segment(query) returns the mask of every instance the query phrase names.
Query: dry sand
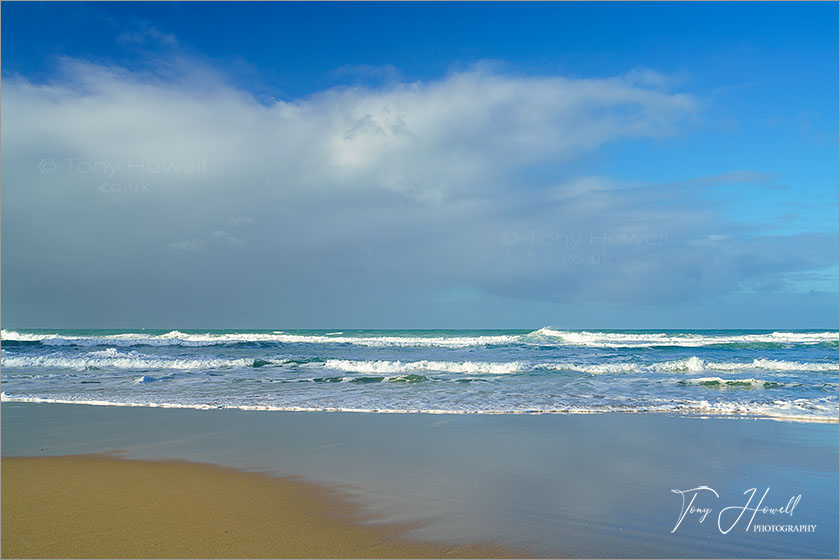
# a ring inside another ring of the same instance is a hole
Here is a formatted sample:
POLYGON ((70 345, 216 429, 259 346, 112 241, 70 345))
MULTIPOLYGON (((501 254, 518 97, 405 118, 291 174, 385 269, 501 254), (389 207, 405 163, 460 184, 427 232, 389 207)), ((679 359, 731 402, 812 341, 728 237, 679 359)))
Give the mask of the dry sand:
POLYGON ((196 463, 123 460, 100 456, 63 456, 59 457, 2 458, 2 557, 199 558, 302 558, 501 557, 515 555, 510 550, 479 544, 453 546, 415 542, 403 537, 406 526, 367 524, 358 508, 341 499, 336 490, 293 479, 280 478, 196 463))

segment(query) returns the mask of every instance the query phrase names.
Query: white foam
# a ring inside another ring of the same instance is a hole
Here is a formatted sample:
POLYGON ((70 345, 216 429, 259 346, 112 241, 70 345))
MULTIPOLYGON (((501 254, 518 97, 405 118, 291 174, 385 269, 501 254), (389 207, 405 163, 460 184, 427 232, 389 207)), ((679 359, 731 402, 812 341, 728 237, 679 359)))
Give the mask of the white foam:
POLYGON ((139 369, 161 369, 198 370, 231 367, 247 367, 253 363, 254 359, 194 359, 154 356, 150 356, 134 352, 120 353, 113 347, 106 350, 89 352, 82 356, 67 356, 60 353, 40 356, 11 356, 3 355, 0 361, 3 367, 12 368, 61 368, 79 370, 90 368, 139 369))
POLYGON ((768 381, 752 378, 741 378, 727 379, 719 377, 703 377, 699 378, 695 378, 679 380, 678 383, 697 385, 707 385, 715 387, 728 388, 759 388, 785 386, 789 387, 799 385, 794 383, 783 383, 772 381, 768 381))
POLYGON ((786 332, 735 335, 717 334, 643 333, 614 333, 591 331, 562 331, 544 327, 524 335, 434 336, 340 336, 344 331, 335 331, 323 335, 293 334, 282 331, 267 333, 186 333, 175 330, 163 334, 131 333, 92 336, 28 333, 6 330, 0 331, 1 340, 39 342, 45 345, 57 345, 91 346, 98 345, 131 346, 136 345, 167 346, 203 346, 259 342, 314 344, 350 344, 377 347, 400 346, 435 347, 461 347, 512 344, 564 345, 619 348, 626 347, 666 346, 695 347, 722 344, 746 344, 763 343, 811 345, 838 341, 838 333, 831 331, 802 333, 786 332))
POLYGON ((260 342, 272 343, 331 344, 350 344, 377 347, 399 346, 414 347, 464 347, 516 343, 521 337, 513 335, 459 336, 450 337, 442 336, 406 336, 354 337, 330 335, 313 335, 291 334, 276 331, 272 333, 186 333, 174 331, 158 335, 152 335, 141 333, 128 333, 108 335, 88 336, 49 334, 34 334, 3 330, 1 339, 12 341, 37 341, 44 345, 65 346, 95 346, 99 345, 130 346, 144 345, 153 346, 204 346, 260 342))
MULTIPOLYGON (((795 362, 767 359, 754 359, 752 365, 753 368, 758 369, 784 371, 840 371, 840 365, 836 363, 806 362, 795 362)), ((734 365, 733 370, 739 365, 732 363, 714 363, 713 369, 724 369, 734 365)))
POLYGON ((728 335, 722 334, 618 333, 556 330, 549 327, 544 327, 525 336, 526 340, 545 343, 553 342, 578 346, 605 347, 621 348, 627 347, 664 346, 694 347, 723 344, 745 344, 766 343, 810 345, 836 341, 840 338, 837 332, 812 332, 808 333, 778 332, 759 334, 728 335))
POLYGON ((737 402, 681 401, 677 403, 666 402, 657 404, 595 407, 572 406, 549 409, 459 409, 409 408, 404 409, 361 407, 318 407, 245 404, 232 405, 216 403, 121 402, 101 400, 61 399, 16 396, 2 392, 0 398, 1 402, 18 402, 130 407, 193 409, 205 410, 228 408, 253 411, 324 412, 386 413, 399 414, 413 413, 430 414, 590 414, 615 413, 651 413, 680 414, 703 418, 709 416, 730 416, 751 418, 760 417, 777 420, 819 423, 839 423, 837 402, 826 399, 816 401, 803 399, 779 400, 763 404, 741 403, 737 402))
POLYGON ((532 365, 522 362, 477 362, 425 361, 406 362, 396 361, 361 361, 332 359, 325 362, 323 367, 347 372, 370 373, 398 373, 421 372, 439 372, 477 374, 506 374, 531 370, 532 365))
POLYGON ((598 364, 582 364, 566 363, 550 364, 546 366, 548 369, 576 371, 585 373, 598 374, 623 373, 649 373, 691 371, 698 372, 705 369, 706 363, 698 357, 692 357, 687 359, 649 364, 634 362, 606 363, 598 364))
POLYGON ((157 377, 145 375, 137 379, 133 382, 136 384, 145 384, 172 378, 171 376, 163 376, 157 377))
MULTIPOLYGON (((534 363, 522 361, 500 362, 466 361, 432 361, 426 360, 410 362, 379 360, 356 360, 330 359, 323 363, 315 362, 303 365, 359 373, 390 373, 435 372, 474 374, 507 374, 541 370, 571 371, 594 374, 648 373, 722 371, 754 370, 775 371, 840 371, 840 364, 824 362, 798 362, 759 358, 749 362, 710 362, 695 356, 685 359, 647 364, 639 362, 629 362, 590 364, 560 363, 534 363)), ((5 352, 0 361, 3 367, 16 368, 62 368, 80 370, 88 368, 201 370, 206 369, 244 367, 252 366, 254 360, 250 358, 228 358, 196 359, 149 355, 133 351, 121 352, 113 347, 103 350, 91 351, 79 356, 68 356, 58 352, 40 356, 8 356, 5 352)), ((285 358, 269 358, 272 364, 289 363, 285 358)))
POLYGON ((695 356, 685 359, 647 364, 635 362, 630 362, 595 364, 590 365, 584 364, 562 363, 544 365, 548 369, 575 371, 594 374, 627 373, 693 372, 712 371, 758 370, 773 371, 840 371, 840 364, 836 363, 810 362, 796 362, 766 359, 755 359, 751 362, 710 362, 695 356))

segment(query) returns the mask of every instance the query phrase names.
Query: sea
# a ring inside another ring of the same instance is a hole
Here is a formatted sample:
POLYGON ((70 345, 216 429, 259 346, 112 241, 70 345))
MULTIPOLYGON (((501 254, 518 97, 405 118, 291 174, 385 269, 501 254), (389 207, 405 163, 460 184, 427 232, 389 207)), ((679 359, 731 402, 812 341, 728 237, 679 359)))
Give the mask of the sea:
POLYGON ((821 330, 567 330, 547 327, 529 330, 2 330, 2 401, 183 408, 232 408, 255 410, 494 414, 669 413, 690 416, 737 416, 813 422, 838 422, 838 332, 821 330))

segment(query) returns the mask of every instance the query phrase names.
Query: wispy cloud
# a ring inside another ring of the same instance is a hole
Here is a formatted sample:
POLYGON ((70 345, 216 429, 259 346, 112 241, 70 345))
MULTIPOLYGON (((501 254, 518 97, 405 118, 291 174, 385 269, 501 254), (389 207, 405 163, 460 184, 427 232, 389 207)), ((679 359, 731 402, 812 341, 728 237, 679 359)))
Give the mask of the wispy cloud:
POLYGON ((141 22, 136 30, 132 31, 125 31, 119 34, 116 39, 117 44, 124 46, 141 46, 160 45, 170 47, 175 47, 178 43, 177 39, 174 34, 163 32, 157 27, 146 22, 141 22))
POLYGON ((393 83, 399 81, 401 77, 399 70, 394 66, 389 64, 383 65, 355 64, 357 65, 344 65, 337 68, 331 72, 333 76, 340 79, 353 78, 370 79, 389 83, 393 83))
POLYGON ((204 241, 199 239, 192 239, 190 240, 182 241, 169 244, 169 247, 175 250, 182 251, 197 251, 201 250, 204 246, 204 241))

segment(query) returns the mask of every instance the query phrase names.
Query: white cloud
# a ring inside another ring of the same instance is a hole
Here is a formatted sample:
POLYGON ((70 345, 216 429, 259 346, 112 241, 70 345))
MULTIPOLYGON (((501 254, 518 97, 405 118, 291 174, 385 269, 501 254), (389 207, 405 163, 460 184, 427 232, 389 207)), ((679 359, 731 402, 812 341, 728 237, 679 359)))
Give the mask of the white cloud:
POLYGON ((696 104, 690 96, 644 89, 623 78, 599 80, 571 80, 558 77, 509 77, 477 69, 454 74, 433 83, 394 84, 380 89, 336 88, 302 99, 263 105, 246 93, 202 77, 198 87, 190 81, 188 68, 178 84, 156 82, 145 75, 133 75, 121 69, 67 60, 68 83, 42 85, 14 82, 5 96, 22 119, 32 116, 33 131, 15 141, 43 152, 45 144, 81 157, 118 160, 139 159, 180 161, 203 157, 214 173, 261 180, 269 168, 286 178, 284 189, 385 189, 415 198, 438 200, 460 193, 481 190, 527 166, 560 163, 614 140, 638 137, 660 137, 673 133, 679 119, 692 115, 696 104))
MULTIPOLYGON (((697 186, 765 182, 766 176, 741 171, 666 187, 570 173, 566 167, 609 143, 673 135, 697 115, 699 102, 689 94, 667 92, 657 74, 638 73, 605 80, 505 74, 480 66, 430 82, 390 83, 379 88, 341 87, 297 99, 265 103, 223 81, 212 69, 181 59, 156 66, 166 77, 68 59, 62 79, 40 84, 6 79, 3 90, 3 182, 4 233, 16 241, 3 248, 8 291, 48 290, 49 271, 27 255, 49 253, 74 255, 80 286, 88 271, 106 268, 125 286, 152 269, 178 270, 160 290, 167 294, 207 285, 207 293, 219 294, 246 283, 254 304, 267 293, 278 300, 265 313, 304 301, 326 306, 332 301, 366 301, 389 294, 407 303, 419 291, 458 290, 524 299, 605 303, 652 303, 733 292, 741 282, 828 266, 834 255, 830 237, 751 239, 696 196, 697 186), (182 268, 166 248, 195 253, 192 267, 182 268), (592 241, 602 235, 615 235, 615 244, 592 241), (52 174, 42 171, 45 159, 57 164, 52 174), (147 190, 124 188, 142 179, 147 190), (121 189, 100 189, 104 181, 121 189), (219 225, 236 227, 234 236, 219 225)), ((148 282, 142 290, 118 292, 120 297, 150 298, 148 282)))

